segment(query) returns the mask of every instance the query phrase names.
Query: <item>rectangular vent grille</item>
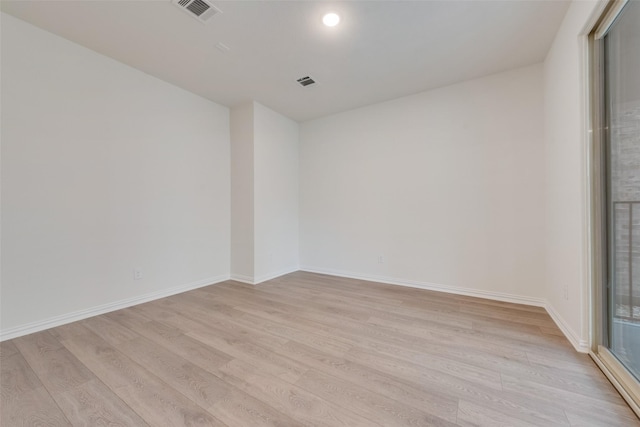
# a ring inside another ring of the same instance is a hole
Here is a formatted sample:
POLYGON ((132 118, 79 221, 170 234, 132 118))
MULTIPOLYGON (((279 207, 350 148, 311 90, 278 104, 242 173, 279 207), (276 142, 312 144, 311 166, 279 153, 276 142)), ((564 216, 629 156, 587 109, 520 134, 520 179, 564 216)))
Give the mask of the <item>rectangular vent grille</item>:
POLYGON ((305 87, 317 83, 311 78, 312 77, 307 76, 297 79, 297 81, 301 86, 305 87))
POLYGON ((203 1, 201 0, 193 0, 187 7, 188 11, 189 10, 199 17, 211 7, 203 1))
POLYGON ((213 16, 222 12, 207 0, 174 0, 173 3, 191 16, 195 18, 204 23, 209 21, 213 16))

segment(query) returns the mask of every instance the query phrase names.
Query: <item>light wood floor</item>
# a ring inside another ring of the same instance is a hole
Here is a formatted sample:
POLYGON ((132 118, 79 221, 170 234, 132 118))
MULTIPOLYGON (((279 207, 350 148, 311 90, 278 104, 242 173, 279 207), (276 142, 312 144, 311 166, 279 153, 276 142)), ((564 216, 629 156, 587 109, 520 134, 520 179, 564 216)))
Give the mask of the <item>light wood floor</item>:
POLYGON ((298 272, 254 287, 230 281, 1 343, 2 425, 171 426, 416 426, 640 426, 639 421, 587 355, 576 353, 543 309, 414 289, 298 272))

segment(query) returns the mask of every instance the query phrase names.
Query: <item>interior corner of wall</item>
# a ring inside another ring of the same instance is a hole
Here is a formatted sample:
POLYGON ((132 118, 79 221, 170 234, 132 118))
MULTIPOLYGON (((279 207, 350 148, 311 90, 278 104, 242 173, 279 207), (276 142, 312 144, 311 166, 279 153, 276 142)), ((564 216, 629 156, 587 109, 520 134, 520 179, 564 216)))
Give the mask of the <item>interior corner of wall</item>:
POLYGON ((545 308, 549 315, 576 350, 581 353, 588 353, 590 349, 590 343, 588 338, 582 336, 571 328, 568 323, 549 301, 546 302, 545 308))

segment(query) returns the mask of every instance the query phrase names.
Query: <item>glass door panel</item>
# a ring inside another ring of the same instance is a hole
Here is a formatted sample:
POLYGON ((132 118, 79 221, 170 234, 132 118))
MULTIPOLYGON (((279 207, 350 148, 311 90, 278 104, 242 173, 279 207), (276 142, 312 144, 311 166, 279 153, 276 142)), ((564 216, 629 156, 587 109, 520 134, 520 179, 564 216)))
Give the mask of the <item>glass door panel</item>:
POLYGON ((609 349, 636 378, 640 378, 640 1, 629 1, 604 37, 604 51, 605 109, 607 128, 608 188, 609 281, 608 288, 608 325, 609 349))

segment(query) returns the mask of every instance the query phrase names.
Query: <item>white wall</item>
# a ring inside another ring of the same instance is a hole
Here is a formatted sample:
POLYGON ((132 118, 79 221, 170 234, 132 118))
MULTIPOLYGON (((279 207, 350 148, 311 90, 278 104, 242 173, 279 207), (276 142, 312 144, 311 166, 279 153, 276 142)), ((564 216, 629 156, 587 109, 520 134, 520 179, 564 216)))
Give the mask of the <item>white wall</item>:
POLYGON ((303 123, 300 130, 300 255, 303 269, 465 292, 541 304, 544 293, 544 242, 542 66, 535 65, 303 123))
POLYGON ((256 102, 251 102, 232 109, 231 113, 232 169, 232 279, 250 283, 258 283, 299 269, 298 268, 298 123, 256 102))
POLYGON ((243 281, 252 282, 254 275, 254 162, 254 111, 253 102, 232 108, 230 115, 231 155, 231 277, 243 281))
POLYGON ((300 128, 299 176, 297 157, 297 124, 255 102, 234 109, 229 120, 228 110, 2 13, 2 240, 1 329, 3 337, 20 327, 134 299, 218 280, 230 273, 258 281, 298 266, 297 234, 300 217, 300 258, 304 269, 538 303, 548 300, 552 314, 576 346, 588 340, 587 216, 585 110, 582 44, 579 37, 598 2, 573 2, 543 66, 528 67, 303 123, 300 128), (145 277, 134 282, 131 269, 140 267, 145 277))
POLYGON ((299 127, 296 122, 254 101, 254 107, 255 217, 255 282, 260 282, 276 276, 298 270, 299 265, 298 256, 298 156, 299 127))
POLYGON ((203 285, 229 276, 229 188, 229 110, 2 13, 2 245, 1 320, 4 339, 24 327, 49 325, 46 320, 60 321, 139 297, 165 293, 184 287, 203 285), (143 279, 133 280, 132 268, 141 268, 143 279))
POLYGON ((574 345, 588 350, 588 303, 589 288, 588 279, 588 220, 586 148, 588 143, 586 135, 585 60, 586 45, 582 34, 598 3, 593 1, 572 2, 544 63, 545 159, 545 181, 546 230, 544 235, 546 260, 546 296, 550 305, 550 310, 574 345))

